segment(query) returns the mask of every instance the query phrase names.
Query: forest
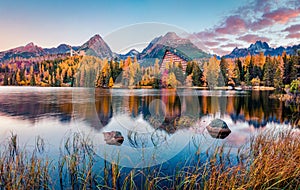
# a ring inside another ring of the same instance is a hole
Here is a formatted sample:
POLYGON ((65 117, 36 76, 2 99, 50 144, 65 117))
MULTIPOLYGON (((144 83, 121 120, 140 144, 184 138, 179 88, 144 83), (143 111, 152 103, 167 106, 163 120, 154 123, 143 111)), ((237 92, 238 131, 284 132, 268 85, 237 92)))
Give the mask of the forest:
POLYGON ((152 88, 200 87, 207 87, 211 88, 218 87, 230 86, 234 87, 239 86, 263 86, 274 87, 278 89, 283 88, 293 82, 299 84, 298 76, 299 78, 300 50, 299 52, 293 55, 284 54, 276 56, 265 56, 262 51, 259 55, 251 55, 234 59, 222 57, 220 60, 215 56, 211 57, 208 61, 201 63, 194 61, 188 62, 185 73, 183 70, 181 63, 167 63, 165 71, 160 69, 160 62, 157 58, 153 66, 145 67, 141 66, 136 58, 127 57, 125 60, 113 60, 101 59, 91 56, 81 56, 77 55, 73 56, 58 57, 54 59, 27 59, 15 58, 0 64, 0 84, 5 86, 9 85, 18 86, 32 86, 71 87, 75 86, 80 87, 94 87, 109 88, 113 87, 130 88, 141 88, 145 87, 152 88))

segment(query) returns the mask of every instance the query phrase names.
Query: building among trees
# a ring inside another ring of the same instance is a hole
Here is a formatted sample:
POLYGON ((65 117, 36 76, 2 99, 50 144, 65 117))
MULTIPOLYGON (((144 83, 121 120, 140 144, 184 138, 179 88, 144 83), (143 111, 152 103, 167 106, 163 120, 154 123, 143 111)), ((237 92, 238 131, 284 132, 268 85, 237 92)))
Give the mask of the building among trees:
POLYGON ((167 68, 167 64, 172 63, 172 64, 176 64, 177 63, 182 65, 182 69, 184 73, 185 73, 188 61, 192 61, 191 60, 189 57, 175 49, 176 50, 170 50, 168 49, 166 50, 161 62, 161 65, 160 69, 161 73, 167 68))

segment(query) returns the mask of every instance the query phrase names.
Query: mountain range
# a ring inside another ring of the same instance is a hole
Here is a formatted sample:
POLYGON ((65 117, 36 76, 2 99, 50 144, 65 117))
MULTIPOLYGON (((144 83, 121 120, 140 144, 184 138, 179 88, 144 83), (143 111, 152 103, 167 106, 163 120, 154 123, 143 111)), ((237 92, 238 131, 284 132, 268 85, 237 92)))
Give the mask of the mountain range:
MULTIPOLYGON (((161 59, 167 49, 179 53, 190 60, 197 60, 206 59, 213 56, 203 51, 196 46, 188 39, 182 38, 173 32, 169 32, 164 35, 153 39, 145 49, 140 52, 134 49, 125 54, 118 54, 113 52, 105 41, 97 33, 81 46, 71 46, 66 44, 62 44, 57 47, 51 48, 43 48, 31 43, 27 44, 27 45, 0 52, 0 62, 13 58, 19 57, 26 58, 57 54, 65 54, 70 53, 70 50, 77 52, 82 52, 86 55, 92 55, 100 58, 117 59, 126 59, 128 56, 137 58, 141 63, 146 65, 153 64, 155 59, 161 59)), ((256 43, 252 44, 247 48, 236 48, 229 54, 224 57, 230 58, 243 57, 249 54, 254 55, 262 52, 266 55, 270 55, 272 56, 281 54, 284 50, 288 54, 294 54, 296 50, 300 49, 300 45, 289 46, 285 48, 281 46, 276 48, 271 48, 266 42, 258 41, 256 43)))
POLYGON ((174 32, 169 32, 163 36, 158 37, 152 40, 148 46, 142 51, 140 56, 142 59, 145 58, 159 58, 163 56, 165 52, 165 49, 176 49, 176 50, 181 52, 191 59, 205 58, 210 57, 210 55, 204 52, 193 44, 189 39, 185 39, 180 37, 174 32))
POLYGON ((79 51, 77 50, 81 47, 79 46, 71 46, 66 44, 62 44, 57 47, 55 48, 44 48, 45 52, 48 54, 62 54, 66 53, 70 51, 70 47, 71 48, 76 51, 79 51))
POLYGON ((300 44, 292 46, 289 46, 285 48, 281 46, 276 48, 271 48, 268 44, 268 43, 260 41, 256 41, 253 45, 252 43, 248 48, 237 48, 237 47, 229 54, 224 56, 228 58, 233 58, 244 57, 248 55, 248 54, 253 55, 259 54, 260 52, 264 52, 264 55, 268 55, 272 56, 281 55, 284 51, 288 54, 295 54, 296 51, 300 49, 300 44))

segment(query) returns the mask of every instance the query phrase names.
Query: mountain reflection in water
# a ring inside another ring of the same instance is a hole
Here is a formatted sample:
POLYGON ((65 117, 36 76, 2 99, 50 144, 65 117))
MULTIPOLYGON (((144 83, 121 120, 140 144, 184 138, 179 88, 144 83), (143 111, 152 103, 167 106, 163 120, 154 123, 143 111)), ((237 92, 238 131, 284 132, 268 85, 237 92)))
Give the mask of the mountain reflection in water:
POLYGON ((117 152, 125 156, 120 160, 124 166, 129 167, 145 166, 149 164, 162 163, 174 157, 173 162, 181 160, 183 156, 196 154, 201 143, 202 154, 217 143, 225 143, 227 147, 237 152, 238 147, 247 143, 253 132, 270 127, 290 126, 289 121, 294 113, 280 101, 268 99, 270 92, 259 92, 213 91, 182 89, 170 89, 154 90, 136 89, 132 90, 126 89, 100 89, 78 88, 48 88, 26 87, 0 87, 0 135, 2 139, 8 138, 13 133, 18 135, 20 145, 25 143, 27 148, 34 147, 36 142, 36 137, 44 138, 48 147, 47 152, 53 156, 60 154, 59 150, 65 139, 69 138, 71 134, 77 133, 90 138, 97 148, 97 153, 106 159, 106 153, 112 155, 110 161, 118 161, 117 152), (212 120, 218 118, 224 120, 232 132, 223 139, 210 134, 206 127, 212 120))
POLYGON ((23 90, 15 88, 9 92, 1 90, 0 101, 0 113, 12 116, 17 116, 33 122, 45 117, 57 117, 62 122, 70 122, 73 117, 80 118, 90 122, 90 126, 96 129, 100 130, 108 124, 113 116, 122 114, 130 117, 135 118, 142 114, 143 118, 155 127, 164 130, 169 133, 174 133, 179 127, 187 127, 192 122, 205 116, 212 116, 219 117, 230 116, 233 122, 244 122, 251 126, 257 128, 266 126, 268 122, 283 123, 288 123, 293 112, 281 102, 267 98, 271 92, 262 92, 256 91, 241 93, 230 91, 212 91, 170 90, 165 89, 161 90, 118 90, 96 89, 53 89, 31 88, 35 90, 23 90))

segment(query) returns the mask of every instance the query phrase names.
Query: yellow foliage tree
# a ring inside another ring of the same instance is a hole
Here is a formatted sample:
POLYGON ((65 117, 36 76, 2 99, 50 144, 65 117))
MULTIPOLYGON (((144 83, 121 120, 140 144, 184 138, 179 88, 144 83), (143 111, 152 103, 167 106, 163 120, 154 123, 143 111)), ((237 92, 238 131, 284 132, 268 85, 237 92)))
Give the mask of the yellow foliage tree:
POLYGON ((168 76, 168 87, 176 88, 177 86, 177 80, 175 75, 172 71, 168 76))
POLYGON ((208 65, 203 69, 206 69, 205 73, 206 75, 206 80, 209 87, 212 88, 216 87, 218 83, 218 79, 220 71, 220 62, 221 61, 217 60, 216 56, 209 58, 209 61, 208 65))
POLYGON ((109 85, 107 85, 111 88, 112 88, 114 84, 113 79, 111 76, 109 80, 109 85))

